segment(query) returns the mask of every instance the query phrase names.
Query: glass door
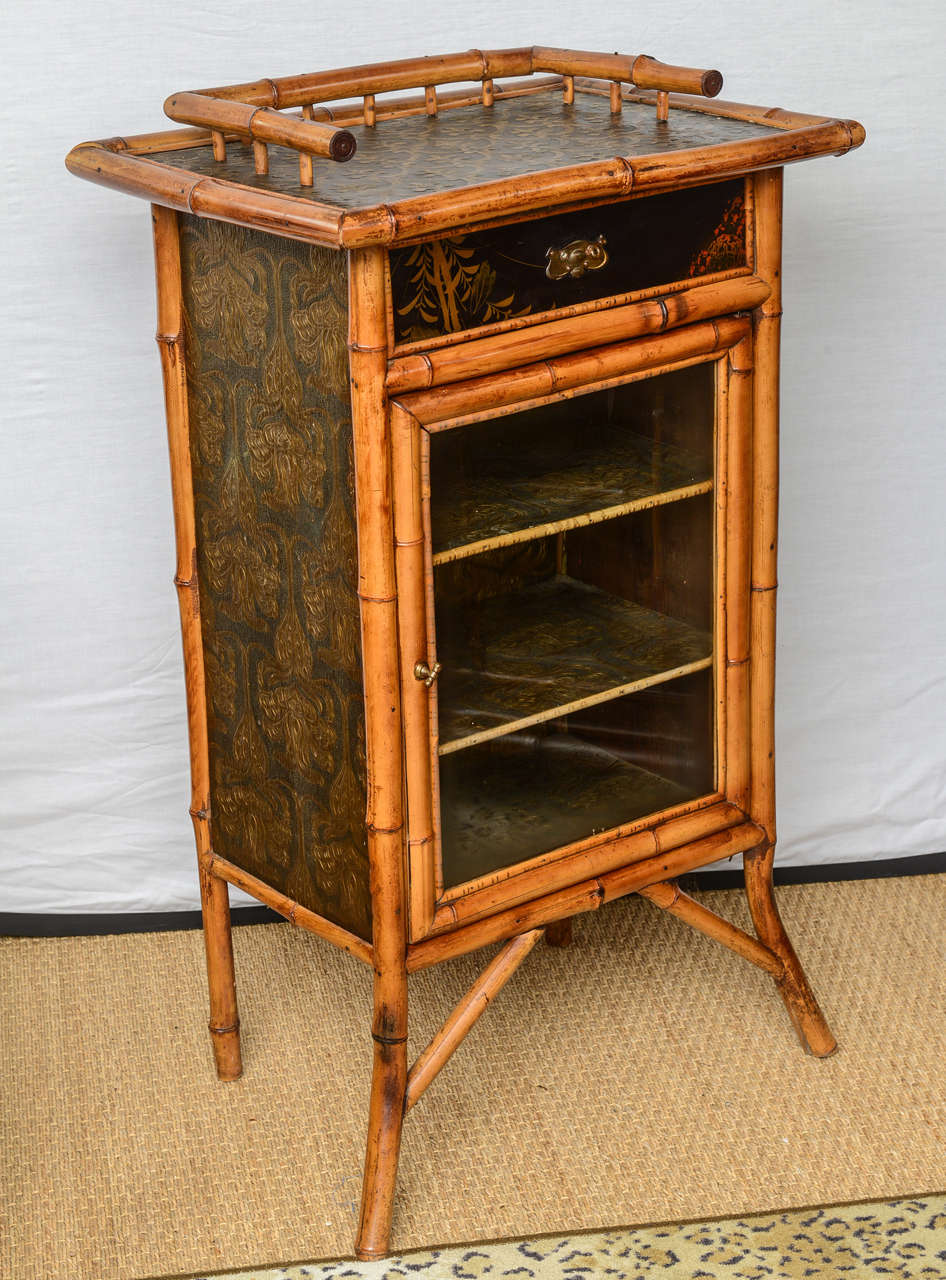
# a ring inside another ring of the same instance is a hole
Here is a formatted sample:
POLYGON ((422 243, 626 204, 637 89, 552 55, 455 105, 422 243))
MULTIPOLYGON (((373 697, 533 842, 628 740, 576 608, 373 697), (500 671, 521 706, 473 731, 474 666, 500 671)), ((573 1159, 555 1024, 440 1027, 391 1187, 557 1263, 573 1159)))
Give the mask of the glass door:
POLYGON ((411 675, 425 688, 429 758, 429 850, 434 898, 448 900, 468 886, 580 848, 650 817, 720 795, 719 645, 725 492, 720 486, 729 368, 715 352, 696 360, 646 371, 541 402, 418 425, 417 454, 425 550, 425 656, 411 675))

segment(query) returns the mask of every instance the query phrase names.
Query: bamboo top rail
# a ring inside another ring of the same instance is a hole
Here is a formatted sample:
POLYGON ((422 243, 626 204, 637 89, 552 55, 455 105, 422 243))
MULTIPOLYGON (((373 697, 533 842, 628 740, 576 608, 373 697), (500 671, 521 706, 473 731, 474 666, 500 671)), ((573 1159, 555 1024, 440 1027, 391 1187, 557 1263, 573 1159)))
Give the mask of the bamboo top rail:
POLYGON ((188 128, 79 144, 66 159, 72 173, 164 206, 339 248, 397 244, 488 223, 501 208, 503 220, 708 181, 857 147, 865 140, 862 126, 850 121, 714 100, 723 85, 719 71, 672 66, 645 55, 610 54, 535 46, 410 59, 173 94, 165 103, 166 114, 188 128), (411 88, 421 93, 379 99, 411 88))

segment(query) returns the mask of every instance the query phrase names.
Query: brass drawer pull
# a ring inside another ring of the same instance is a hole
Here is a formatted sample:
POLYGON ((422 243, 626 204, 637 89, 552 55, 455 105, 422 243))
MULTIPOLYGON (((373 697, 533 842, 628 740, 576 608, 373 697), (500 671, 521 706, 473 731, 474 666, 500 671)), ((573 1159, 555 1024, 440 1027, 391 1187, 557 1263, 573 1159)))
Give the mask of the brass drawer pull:
POLYGON ((557 280, 567 276, 579 278, 589 271, 599 270, 608 262, 605 235, 599 235, 595 241, 575 240, 559 249, 550 247, 546 252, 547 259, 546 274, 549 279, 557 280))
POLYGON ((438 661, 432 669, 424 662, 418 662, 413 669, 414 678, 419 681, 423 681, 427 689, 431 688, 441 670, 441 665, 438 661))

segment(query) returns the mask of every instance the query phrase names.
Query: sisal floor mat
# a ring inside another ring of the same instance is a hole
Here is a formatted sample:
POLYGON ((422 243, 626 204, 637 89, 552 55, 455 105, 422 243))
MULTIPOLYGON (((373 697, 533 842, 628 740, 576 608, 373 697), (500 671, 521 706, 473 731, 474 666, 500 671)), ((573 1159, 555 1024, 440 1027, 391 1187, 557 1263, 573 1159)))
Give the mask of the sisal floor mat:
MULTIPOLYGON (((751 1213, 777 1208, 909 1195, 946 1187, 946 878, 932 876, 782 888, 782 913, 842 1048, 826 1062, 802 1054, 769 978, 637 897, 577 920, 576 943, 565 951, 537 947, 406 1122, 393 1248, 751 1213)), ((0 939, 2 1208, 0 1274, 23 1280, 124 1280, 349 1255, 359 1194, 368 1086, 370 975, 365 966, 285 924, 235 930, 246 1071, 241 1082, 215 1082, 206 1028, 202 943, 198 932, 45 940, 0 939)), ((412 1038, 419 1049, 485 961, 480 954, 412 978, 412 1038)), ((704 900, 744 926, 748 919, 740 893, 715 891, 704 900)))

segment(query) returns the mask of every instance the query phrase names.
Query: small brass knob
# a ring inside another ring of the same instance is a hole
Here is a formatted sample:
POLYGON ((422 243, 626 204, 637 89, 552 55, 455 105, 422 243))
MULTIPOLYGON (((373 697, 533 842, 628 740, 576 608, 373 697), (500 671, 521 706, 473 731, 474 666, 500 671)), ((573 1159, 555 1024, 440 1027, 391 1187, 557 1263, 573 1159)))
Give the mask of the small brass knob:
POLYGON ((442 668, 438 661, 432 669, 424 662, 419 662, 414 666, 413 673, 415 679, 423 682, 428 689, 431 688, 442 668))
POLYGON ((608 262, 605 235, 599 235, 595 241, 576 240, 558 249, 551 247, 545 252, 547 257, 546 276, 553 281, 568 276, 579 279, 588 271, 599 270, 608 262))

